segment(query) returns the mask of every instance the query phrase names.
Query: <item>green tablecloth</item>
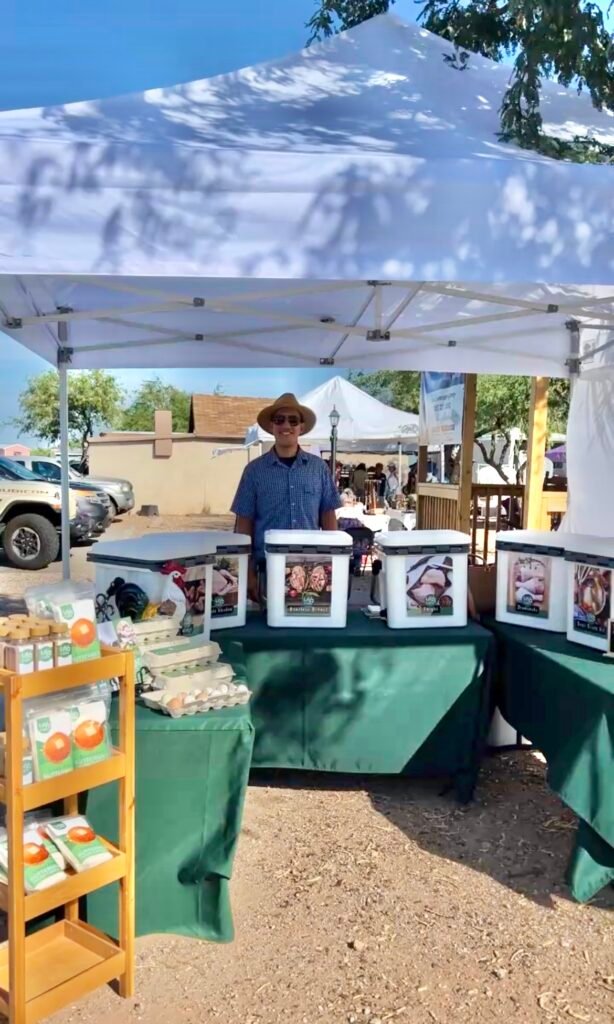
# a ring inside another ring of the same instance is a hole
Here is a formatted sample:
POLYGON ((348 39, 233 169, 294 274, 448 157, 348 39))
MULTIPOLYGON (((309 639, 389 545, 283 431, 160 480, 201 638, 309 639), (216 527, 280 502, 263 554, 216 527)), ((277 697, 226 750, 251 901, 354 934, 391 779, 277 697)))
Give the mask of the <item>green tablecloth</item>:
POLYGON ((368 620, 361 612, 352 612, 346 629, 269 629, 262 614, 251 615, 245 628, 214 634, 229 659, 241 666, 252 692, 252 718, 256 732, 253 762, 254 767, 283 767, 342 772, 423 774, 453 776, 459 799, 471 799, 488 724, 490 653, 493 647, 491 634, 475 623, 465 628, 389 630, 383 621, 368 620))
MULTIPOLYGON (((229 881, 239 833, 253 745, 253 732, 248 705, 175 720, 137 705, 136 730, 136 935, 165 932, 228 942, 234 937, 229 895, 229 881)), ((90 791, 86 812, 94 828, 113 841, 117 841, 118 828, 116 784, 90 791)), ((117 937, 117 901, 106 888, 87 898, 88 921, 117 937)))
POLYGON ((599 653, 570 642, 562 635, 498 623, 490 623, 498 639, 499 699, 502 713, 511 725, 543 751, 548 763, 548 783, 580 819, 575 850, 569 869, 568 880, 574 897, 581 901, 589 900, 605 885, 614 879, 614 663, 599 653))

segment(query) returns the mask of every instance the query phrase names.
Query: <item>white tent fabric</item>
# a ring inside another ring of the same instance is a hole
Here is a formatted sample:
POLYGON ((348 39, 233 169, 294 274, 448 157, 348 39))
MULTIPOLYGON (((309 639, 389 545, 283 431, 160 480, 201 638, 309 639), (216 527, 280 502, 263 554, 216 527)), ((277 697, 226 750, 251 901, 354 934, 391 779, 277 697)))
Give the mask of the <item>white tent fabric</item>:
MULTIPOLYGON (((610 167, 561 163, 498 141, 500 100, 508 83, 509 69, 474 55, 461 71, 450 43, 391 16, 382 16, 295 55, 220 77, 125 97, 0 114, 0 305, 7 331, 52 363, 57 360, 57 320, 64 317, 73 367, 258 366, 336 365, 567 375, 570 345, 565 323, 570 316, 602 327, 614 323, 613 250, 614 197, 610 167)), ((568 137, 588 131, 604 142, 614 142, 614 117, 594 109, 588 97, 546 82, 542 106, 547 130, 568 137)))
MULTIPOLYGON (((316 424, 313 430, 303 436, 302 442, 306 445, 314 444, 327 448, 330 443, 331 427, 329 416, 334 407, 340 414, 337 435, 340 450, 367 450, 374 444, 378 450, 388 445, 416 442, 418 436, 419 419, 417 415, 394 409, 361 390, 345 378, 337 376, 299 397, 300 403, 311 409, 316 415, 316 424)), ((272 437, 255 423, 246 433, 246 445, 270 441, 272 437)))
POLYGON ((614 533, 613 525, 614 503, 614 380, 580 380, 575 384, 570 410, 566 445, 569 498, 568 510, 561 528, 566 532, 593 536, 612 537, 614 533))

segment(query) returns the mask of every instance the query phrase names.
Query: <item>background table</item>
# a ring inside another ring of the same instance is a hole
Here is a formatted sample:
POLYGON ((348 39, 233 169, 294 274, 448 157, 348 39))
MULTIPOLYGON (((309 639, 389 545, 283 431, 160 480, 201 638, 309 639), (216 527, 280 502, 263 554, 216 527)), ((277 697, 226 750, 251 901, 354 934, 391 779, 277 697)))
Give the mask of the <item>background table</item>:
MULTIPOLYGON (((137 706, 136 728, 136 935, 165 932, 229 942, 234 937, 229 895, 229 881, 239 833, 253 745, 253 732, 248 705, 177 719, 137 706)), ((94 828, 113 841, 118 834, 117 803, 110 785, 90 792, 86 811, 94 828)), ((112 935, 117 936, 116 899, 109 899, 105 889, 87 898, 88 921, 112 935)))
POLYGON ((459 799, 468 800, 472 796, 488 725, 490 652, 493 648, 492 635, 475 623, 466 628, 393 631, 381 620, 368 620, 361 612, 350 612, 346 629, 268 628, 263 614, 252 614, 243 629, 214 634, 229 660, 244 673, 253 695, 251 707, 255 732, 253 766, 292 768, 344 772, 425 774, 452 776, 459 799))
POLYGON ((492 622, 498 643, 498 698, 502 713, 511 725, 543 751, 548 763, 547 778, 550 786, 580 819, 575 850, 569 869, 568 880, 574 897, 581 901, 589 900, 605 885, 614 879, 614 662, 587 648, 571 643, 561 635, 492 622))

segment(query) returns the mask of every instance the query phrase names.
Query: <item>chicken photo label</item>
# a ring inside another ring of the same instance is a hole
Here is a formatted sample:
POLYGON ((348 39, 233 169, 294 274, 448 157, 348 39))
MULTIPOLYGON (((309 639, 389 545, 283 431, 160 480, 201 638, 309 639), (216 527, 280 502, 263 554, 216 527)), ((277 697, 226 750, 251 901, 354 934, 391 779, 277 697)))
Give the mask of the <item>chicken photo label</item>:
POLYGON ((550 611, 550 596, 552 565, 552 557, 545 555, 524 554, 510 554, 508 565, 507 611, 512 613, 548 619, 550 611))
POLYGON ((239 558, 228 556, 219 556, 212 569, 212 617, 238 615, 239 581, 239 558))
POLYGON ((587 634, 603 638, 607 637, 611 608, 611 569, 577 562, 574 567, 574 594, 573 627, 576 632, 587 634))
POLYGON ((435 554, 426 556, 409 556, 406 560, 406 608, 408 616, 439 615, 454 615, 453 590, 453 557, 435 554))
POLYGON ((333 558, 316 554, 310 555, 303 554, 296 556, 286 557, 284 576, 284 600, 285 614, 291 616, 331 616, 333 558))

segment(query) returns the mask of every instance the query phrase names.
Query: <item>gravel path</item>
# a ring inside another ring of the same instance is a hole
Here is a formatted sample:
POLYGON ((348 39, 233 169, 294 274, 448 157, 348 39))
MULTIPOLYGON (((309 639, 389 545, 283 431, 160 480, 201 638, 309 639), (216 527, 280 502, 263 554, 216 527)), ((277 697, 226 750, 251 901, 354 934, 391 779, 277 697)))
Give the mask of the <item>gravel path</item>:
MULTIPOLYGON (((127 1024, 138 1020, 156 1024, 317 1024, 449 1024, 454 1021, 488 1024, 498 1021, 610 1024, 614 1017, 614 889, 608 889, 588 907, 571 902, 563 880, 575 828, 573 817, 546 788, 544 763, 538 754, 525 751, 486 759, 475 802, 465 809, 440 794, 441 785, 404 779, 260 772, 251 780, 232 886, 237 939, 226 947, 169 936, 151 936, 138 940, 137 999, 125 1003, 107 988, 53 1018, 60 1024, 127 1024)), ((29 575, 42 582, 43 573, 23 574, 0 568, 3 608, 20 597, 29 575)), ((205 520, 163 520, 155 528, 203 528, 205 520)), ((143 521, 133 518, 112 528, 115 535, 143 531, 143 521)), ((89 575, 83 551, 73 554, 75 577, 89 575)), ((46 575, 59 575, 55 566, 46 575)))

